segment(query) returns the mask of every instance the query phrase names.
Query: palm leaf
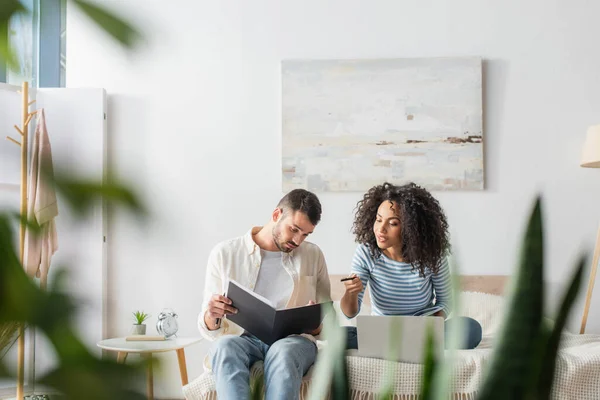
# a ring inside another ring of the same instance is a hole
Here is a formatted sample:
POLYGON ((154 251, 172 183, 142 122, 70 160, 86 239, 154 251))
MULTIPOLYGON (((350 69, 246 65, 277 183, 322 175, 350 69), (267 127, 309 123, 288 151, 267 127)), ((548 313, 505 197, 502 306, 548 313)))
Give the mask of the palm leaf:
POLYGON ((580 289, 585 263, 586 265, 586 257, 582 256, 579 261, 568 288, 565 294, 552 330, 545 341, 545 346, 543 355, 540 360, 540 371, 536 381, 534 381, 537 385, 537 399, 549 399, 555 374, 556 360, 562 333, 567 321, 568 316, 580 289))
POLYGON ((104 200, 108 206, 116 205, 125 207, 129 211, 139 217, 146 217, 146 212, 143 205, 136 194, 132 190, 117 182, 103 183, 91 180, 87 180, 61 173, 56 173, 53 179, 56 189, 63 195, 71 209, 80 217, 90 212, 98 203, 100 199, 104 200))
POLYGON ((344 328, 340 327, 336 319, 336 314, 333 307, 328 307, 322 311, 326 314, 324 319, 322 335, 328 344, 323 350, 319 352, 319 356, 314 367, 313 377, 309 391, 308 399, 313 400, 322 400, 330 388, 332 391, 330 399, 348 399, 347 384, 347 377, 335 372, 340 365, 345 362, 346 333, 344 328), (334 376, 338 379, 343 379, 345 382, 338 382, 332 385, 332 380, 334 376))
POLYGON ((23 6, 19 0, 2 0, 2 4, 0 7, 0 59, 5 61, 10 69, 16 70, 20 67, 14 53, 10 47, 9 38, 9 24, 10 20, 15 14, 27 12, 27 9, 23 6))
POLYGON ((536 353, 536 343, 539 334, 543 311, 543 228, 541 206, 541 200, 537 198, 525 234, 516 281, 513 282, 507 316, 500 334, 500 339, 497 345, 482 388, 477 400, 508 399, 514 399, 523 398, 527 390, 529 374, 532 366, 532 360, 536 353))
POLYGON ((397 364, 393 359, 399 354, 400 344, 402 340, 402 324, 399 319, 391 320, 391 324, 389 330, 388 353, 390 356, 391 361, 385 364, 385 377, 379 392, 379 398, 383 400, 393 399, 394 385, 394 379, 397 369, 397 364))
MULTIPOLYGON (((452 386, 453 372, 453 366, 457 356, 456 353, 459 347, 459 343, 463 342, 466 333, 463 324, 454 323, 450 325, 448 337, 445 340, 445 345, 448 351, 444 352, 444 358, 437 363, 432 378, 432 399, 444 400, 448 398, 448 389, 452 386)), ((461 305, 460 290, 461 287, 459 266, 457 260, 457 250, 454 250, 454 254, 448 258, 451 275, 451 288, 450 309, 455 311, 460 310, 461 305)))
POLYGON ((260 373, 255 376, 252 376, 250 380, 250 400, 262 400, 264 397, 264 373, 260 373))
POLYGON ((14 321, 8 321, 0 324, 0 358, 1 360, 10 347, 15 341, 18 337, 18 328, 21 325, 14 321))
POLYGON ((431 400, 434 395, 433 384, 438 362, 435 357, 434 346, 435 345, 432 327, 430 326, 427 332, 427 337, 425 355, 425 360, 423 370, 423 375, 420 400, 431 400))
POLYGON ((76 5, 92 20, 117 41, 128 48, 132 48, 137 40, 140 38, 139 32, 131 25, 119 17, 98 5, 85 0, 73 0, 76 5))
MULTIPOLYGON (((143 376, 141 365, 121 365, 111 361, 105 361, 93 356, 75 334, 71 320, 75 308, 73 299, 51 287, 47 293, 37 287, 28 277, 18 261, 13 245, 13 236, 8 216, 0 215, 0 324, 11 323, 22 323, 38 327, 40 334, 44 334, 52 344, 59 361, 57 368, 41 378, 39 382, 63 394, 66 399, 141 399, 145 397, 130 390, 132 379, 143 376)), ((8 372, 0 362, 0 376, 5 376, 8 372)))

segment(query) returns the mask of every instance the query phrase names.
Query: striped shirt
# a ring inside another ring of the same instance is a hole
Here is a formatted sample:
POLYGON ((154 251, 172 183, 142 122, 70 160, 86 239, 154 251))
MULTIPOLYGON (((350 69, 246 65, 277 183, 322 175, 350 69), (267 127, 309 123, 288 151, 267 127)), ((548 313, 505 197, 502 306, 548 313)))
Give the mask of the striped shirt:
MULTIPOLYGON (((451 278, 447 260, 444 259, 437 274, 433 274, 430 270, 426 270, 423 278, 417 269, 413 270, 411 264, 392 260, 383 254, 377 259, 373 258, 367 246, 362 244, 357 247, 352 262, 351 272, 356 274, 361 280, 364 287, 369 286, 372 310, 372 314, 381 316, 398 315, 430 315, 442 309, 448 317, 450 310, 451 278)), ((360 311, 365 290, 358 295, 358 306, 360 311)))

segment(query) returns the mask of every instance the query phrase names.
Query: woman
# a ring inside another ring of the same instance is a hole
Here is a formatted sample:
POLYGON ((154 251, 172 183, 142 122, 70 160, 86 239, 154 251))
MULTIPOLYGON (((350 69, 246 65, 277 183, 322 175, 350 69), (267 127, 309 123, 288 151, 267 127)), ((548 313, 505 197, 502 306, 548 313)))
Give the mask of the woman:
MULTIPOLYGON (((351 272, 354 279, 345 281, 345 292, 340 302, 342 312, 349 318, 356 316, 360 310, 366 285, 370 286, 372 314, 381 316, 402 315, 438 316, 446 318, 450 312, 451 281, 447 258, 450 248, 446 216, 438 202, 428 191, 412 183, 401 186, 385 183, 370 189, 357 205, 353 231, 359 244, 353 258, 351 272)), ((446 333, 451 322, 463 324, 466 337, 459 347, 465 349, 475 348, 481 340, 481 326, 473 318, 455 317, 445 322, 446 333)), ((357 349, 356 328, 349 326, 347 347, 357 349)))

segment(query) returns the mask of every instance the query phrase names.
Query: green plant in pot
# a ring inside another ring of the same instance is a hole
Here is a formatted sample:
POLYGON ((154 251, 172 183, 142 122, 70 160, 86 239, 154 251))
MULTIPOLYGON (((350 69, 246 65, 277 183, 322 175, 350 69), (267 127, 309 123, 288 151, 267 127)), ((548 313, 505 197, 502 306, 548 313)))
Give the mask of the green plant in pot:
POLYGON ((135 320, 132 328, 132 332, 131 333, 135 335, 142 335, 146 334, 146 326, 144 323, 150 316, 150 315, 138 310, 138 311, 133 312, 134 318, 135 320))

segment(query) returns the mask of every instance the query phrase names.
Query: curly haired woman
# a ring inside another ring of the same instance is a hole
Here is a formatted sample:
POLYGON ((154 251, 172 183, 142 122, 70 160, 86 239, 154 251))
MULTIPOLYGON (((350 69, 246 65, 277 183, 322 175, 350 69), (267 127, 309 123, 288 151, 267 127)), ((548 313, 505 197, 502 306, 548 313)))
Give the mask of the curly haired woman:
MULTIPOLYGON (((372 314, 384 316, 398 315, 439 316, 446 318, 450 312, 451 281, 447 258, 450 248, 446 217, 438 201, 426 190, 413 183, 400 186, 386 183, 370 189, 357 204, 353 231, 359 244, 353 258, 351 270, 354 279, 345 281, 345 292, 340 303, 342 312, 349 318, 356 316, 360 310, 366 286, 370 287, 372 314)), ((456 317, 446 321, 446 333, 450 321, 463 323, 466 337, 460 347, 466 349, 475 348, 481 340, 482 330, 478 322, 471 318, 456 317)), ((347 347, 356 349, 358 345, 355 327, 349 327, 347 347)))

